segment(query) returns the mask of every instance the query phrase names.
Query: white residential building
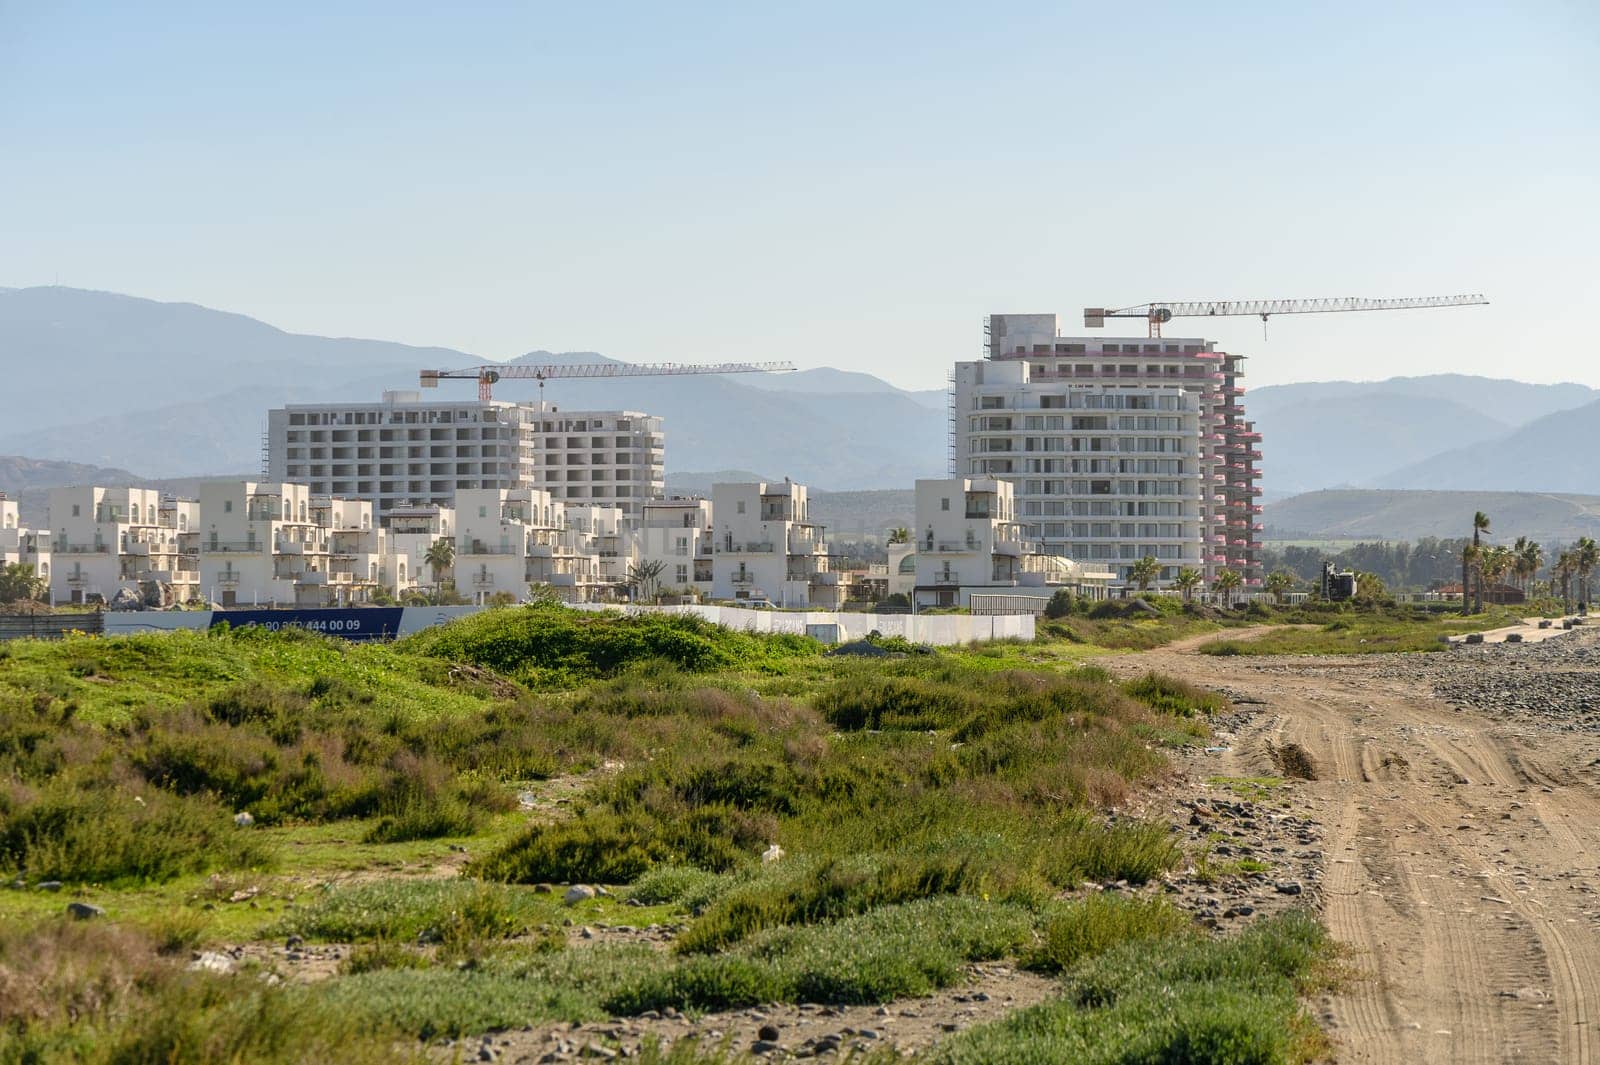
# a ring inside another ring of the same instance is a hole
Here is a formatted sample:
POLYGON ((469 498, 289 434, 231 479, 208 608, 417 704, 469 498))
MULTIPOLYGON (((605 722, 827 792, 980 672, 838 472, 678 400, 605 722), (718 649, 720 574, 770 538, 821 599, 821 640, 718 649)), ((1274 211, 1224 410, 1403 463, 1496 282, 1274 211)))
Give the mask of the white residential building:
POLYGON ((342 595, 353 583, 346 574, 337 579, 330 573, 329 532, 316 524, 311 513, 312 494, 305 484, 215 480, 200 483, 199 589, 203 597, 222 606, 327 606, 347 601, 342 595))
POLYGON ((973 589, 1014 589, 1019 583, 1026 549, 1021 525, 1016 518, 1012 485, 1001 478, 918 479, 915 488, 916 603, 920 606, 967 606, 973 589))
POLYGON ((534 405, 527 408, 526 419, 537 424, 533 439, 531 484, 549 491, 553 499, 567 503, 617 507, 625 516, 636 520, 641 516, 644 503, 664 495, 664 438, 661 418, 634 411, 572 411, 534 405))
POLYGON ((632 537, 629 528, 630 523, 620 507, 566 503, 563 507, 567 545, 575 554, 594 558, 596 567, 592 585, 584 597, 588 600, 624 598, 623 587, 634 558, 632 537))
POLYGON ((713 485, 713 593, 714 598, 767 600, 780 607, 834 609, 842 603, 842 587, 829 568, 828 550, 819 528, 808 520, 806 487, 787 480, 781 484, 760 482, 713 485))
POLYGON ((1046 552, 1110 567, 1125 581, 1130 564, 1147 555, 1161 562, 1161 583, 1169 582, 1183 566, 1198 569, 1209 581, 1224 567, 1236 568, 1250 584, 1260 580, 1257 434, 1238 404, 1240 358, 1216 351, 1213 343, 1201 339, 1059 337, 1056 315, 993 315, 989 321, 990 358, 955 365, 953 454, 958 475, 1003 477, 1015 486, 1019 518, 1046 552))
POLYGON ((121 592, 129 590, 151 605, 168 605, 190 599, 197 583, 191 556, 181 553, 179 532, 172 518, 179 510, 164 511, 159 491, 132 487, 75 486, 52 489, 48 498, 48 517, 53 533, 51 545, 54 563, 50 577, 51 601, 63 603, 110 602, 121 592))
POLYGON ((908 590, 905 582, 891 588, 909 592, 917 607, 974 607, 973 595, 1013 595, 1036 606, 1060 587, 1089 598, 1103 598, 1114 574, 1103 567, 1041 552, 1038 544, 1027 538, 1026 525, 1018 520, 1012 483, 1000 478, 959 478, 919 480, 916 485, 916 525, 911 545, 891 545, 891 559, 898 558, 898 569, 914 571, 914 586, 908 590))
POLYGON ((560 411, 548 404, 476 400, 422 400, 420 391, 388 391, 376 402, 292 405, 268 412, 266 479, 306 484, 315 495, 372 500, 380 520, 398 507, 421 504, 451 505, 458 490, 539 487, 558 501, 616 507, 637 518, 642 502, 663 494, 663 440, 661 418, 630 411, 560 411))
POLYGON ((51 578, 51 534, 49 530, 33 530, 22 526, 17 502, 0 493, 0 567, 16 564, 31 566, 35 577, 48 585, 51 578))
POLYGON ((374 521, 371 501, 314 497, 311 502, 311 521, 326 534, 328 549, 328 581, 331 602, 338 605, 357 605, 369 601, 376 591, 390 588, 393 582, 387 579, 385 569, 389 561, 388 532, 374 521))
POLYGON ((529 598, 531 585, 548 585, 566 601, 584 601, 592 592, 600 567, 596 555, 579 553, 566 531, 564 507, 541 488, 464 490, 456 494, 457 528, 455 570, 458 591, 480 601, 500 592, 508 593, 520 601, 529 598))
POLYGON ((427 559, 434 544, 441 540, 450 541, 453 547, 455 516, 454 508, 432 504, 395 506, 384 520, 387 533, 388 556, 380 571, 386 588, 397 597, 423 586, 432 587, 449 584, 453 577, 454 565, 441 568, 437 575, 427 559))
POLYGON ((641 524, 633 533, 638 563, 661 563, 659 586, 664 593, 676 595, 691 594, 707 597, 713 593, 713 504, 711 500, 697 497, 674 497, 647 502, 644 506, 641 524))

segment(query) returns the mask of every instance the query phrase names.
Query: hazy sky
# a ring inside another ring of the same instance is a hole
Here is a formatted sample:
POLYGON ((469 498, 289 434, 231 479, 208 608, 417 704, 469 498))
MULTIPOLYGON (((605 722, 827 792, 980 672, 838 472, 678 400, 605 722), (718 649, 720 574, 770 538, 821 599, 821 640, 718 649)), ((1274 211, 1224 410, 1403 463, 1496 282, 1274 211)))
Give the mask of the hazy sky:
POLYGON ((1252 383, 1452 371, 1600 383, 1600 5, 1591 0, 1480 3, 1196 4, 341 4, 181 5, 0 1, 0 285, 69 284, 236 310, 295 331, 441 344, 500 359, 534 348, 591 349, 629 360, 780 359, 872 371, 906 387, 939 387, 951 360, 979 356, 982 316, 1172 299, 1487 293, 1490 308, 1290 318, 1205 323, 1229 349, 1250 354, 1252 383))

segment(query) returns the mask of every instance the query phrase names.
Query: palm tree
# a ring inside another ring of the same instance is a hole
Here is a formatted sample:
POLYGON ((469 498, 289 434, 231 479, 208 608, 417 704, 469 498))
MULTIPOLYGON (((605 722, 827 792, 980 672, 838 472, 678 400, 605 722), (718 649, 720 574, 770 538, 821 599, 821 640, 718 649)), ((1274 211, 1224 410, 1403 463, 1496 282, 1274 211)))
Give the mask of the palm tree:
POLYGON ((909 542, 910 537, 909 529, 905 527, 895 527, 889 531, 887 542, 890 544, 901 544, 909 542))
POLYGON ((433 542, 426 551, 423 560, 431 569, 435 586, 440 585, 442 572, 452 567, 455 560, 455 550, 452 540, 441 536, 433 542))
POLYGON ((1153 557, 1145 556, 1132 564, 1129 568, 1129 579, 1137 585, 1140 591, 1146 591, 1159 577, 1161 569, 1160 563, 1153 557))
POLYGON ((1485 584, 1503 585, 1505 578, 1516 564, 1517 556, 1510 547, 1494 545, 1481 550, 1479 568, 1479 601, 1481 605, 1485 584))
POLYGON ((1590 575, 1595 568, 1600 566, 1600 545, 1591 537, 1585 536, 1579 538, 1573 549, 1573 563, 1580 587, 1579 605, 1582 609, 1590 603, 1590 575))
POLYGON ((1570 601, 1571 581, 1576 569, 1572 550, 1564 550, 1559 553, 1552 569, 1552 585, 1559 582, 1563 603, 1563 612, 1570 612, 1570 601))
POLYGON ((1232 593, 1242 584, 1242 579, 1239 573, 1230 569, 1222 569, 1213 582, 1213 588, 1223 595, 1225 605, 1232 606, 1232 593))
MULTIPOLYGON (((1487 532, 1490 527, 1490 518, 1483 512, 1479 511, 1474 514, 1472 521, 1473 529, 1473 548, 1481 551, 1481 533, 1487 532)), ((1480 556, 1475 589, 1475 602, 1476 612, 1481 613, 1483 609, 1483 582, 1480 556)), ((1465 591, 1466 576, 1464 567, 1464 577, 1463 582, 1465 591)))
POLYGON ((637 598, 653 601, 656 595, 659 579, 665 568, 665 563, 660 559, 639 561, 629 568, 626 579, 627 585, 633 589, 637 598))
POLYGON ((1295 576, 1288 571, 1280 570, 1269 574, 1264 583, 1265 590, 1273 595, 1275 603, 1281 605, 1283 596, 1293 588, 1296 582, 1295 576))
POLYGON ((1191 602, 1193 590, 1202 583, 1203 578, 1200 572, 1190 567, 1182 567, 1173 581, 1174 586, 1180 589, 1184 602, 1191 602))
POLYGON ((1544 566, 1545 560, 1544 551, 1540 543, 1520 536, 1514 549, 1516 553, 1516 571, 1523 580, 1525 593, 1531 594, 1533 584, 1539 570, 1544 566))
POLYGON ((1463 615, 1472 613, 1471 600, 1471 593, 1472 587, 1471 576, 1481 560, 1481 548, 1468 542, 1462 549, 1462 611, 1463 615))

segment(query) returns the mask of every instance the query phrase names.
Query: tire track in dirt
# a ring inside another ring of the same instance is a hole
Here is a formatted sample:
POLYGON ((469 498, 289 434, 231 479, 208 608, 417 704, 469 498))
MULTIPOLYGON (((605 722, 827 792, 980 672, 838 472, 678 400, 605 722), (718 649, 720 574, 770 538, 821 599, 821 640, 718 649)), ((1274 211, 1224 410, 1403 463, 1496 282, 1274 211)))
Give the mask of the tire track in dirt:
POLYGON ((1263 700, 1262 712, 1236 734, 1233 750, 1217 755, 1217 774, 1247 776, 1275 773, 1270 751, 1294 742, 1308 751, 1318 778, 1292 792, 1325 824, 1324 919, 1335 938, 1349 946, 1354 967, 1369 974, 1316 1004, 1344 1063, 1556 1062, 1600 1065, 1600 897, 1594 882, 1600 860, 1600 788, 1582 767, 1596 761, 1592 738, 1535 729, 1445 705, 1414 680, 1397 680, 1354 655, 1343 659, 1223 658, 1157 651, 1115 660, 1111 668, 1129 672, 1157 669, 1263 700))

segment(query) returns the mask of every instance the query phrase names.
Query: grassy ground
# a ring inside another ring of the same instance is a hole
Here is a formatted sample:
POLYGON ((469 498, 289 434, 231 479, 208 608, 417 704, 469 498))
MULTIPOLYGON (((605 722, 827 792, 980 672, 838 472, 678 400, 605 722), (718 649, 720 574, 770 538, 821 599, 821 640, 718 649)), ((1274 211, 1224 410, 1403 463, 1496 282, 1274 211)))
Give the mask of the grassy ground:
POLYGON ((1520 620, 1516 615, 1502 610, 1476 615, 1412 616, 1403 612, 1353 612, 1328 618, 1315 612, 1297 612, 1283 617, 1298 619, 1308 627, 1279 630, 1248 640, 1220 640, 1201 645, 1200 652, 1209 655, 1255 655, 1278 654, 1304 655, 1403 652, 1433 652, 1447 649, 1444 639, 1448 636, 1497 628, 1520 620))
POLYGON ((1218 698, 1168 677, 1117 683, 1083 659, 1104 647, 1062 639, 873 660, 826 656, 811 641, 740 636, 683 619, 627 619, 520 608, 492 613, 386 646, 349 645, 295 632, 241 632, 14 643, 0 650, 0 874, 22 886, 0 892, 0 1061, 391 1061, 440 1036, 674 1008, 694 1012, 780 1001, 875 1003, 963 982, 971 962, 1004 957, 1061 976, 1061 1001, 951 1042, 945 1060, 1302 1061, 1320 1046, 1294 997, 1316 974, 1325 947, 1315 926, 1292 918, 1268 923, 1246 944, 1209 939, 1165 904, 1072 896, 1083 880, 1149 881, 1183 859, 1165 826, 1109 814, 1166 771, 1165 748, 1202 742, 1218 698), (313 984, 274 982, 248 964, 231 976, 187 969, 193 950, 288 938, 344 945, 340 973, 313 984), (567 943, 573 922, 675 925, 671 949, 567 943), (611 884, 609 894, 568 907, 545 884, 611 884), (61 915, 69 899, 101 905, 106 917, 77 923, 61 915), (1146 1057, 1116 1056, 1131 1030, 1146 1057))

